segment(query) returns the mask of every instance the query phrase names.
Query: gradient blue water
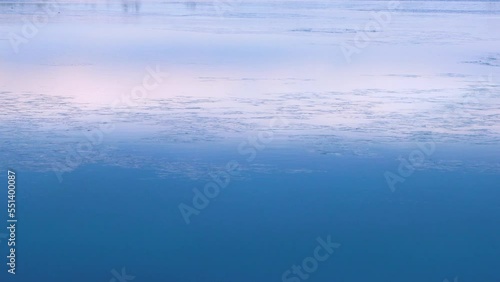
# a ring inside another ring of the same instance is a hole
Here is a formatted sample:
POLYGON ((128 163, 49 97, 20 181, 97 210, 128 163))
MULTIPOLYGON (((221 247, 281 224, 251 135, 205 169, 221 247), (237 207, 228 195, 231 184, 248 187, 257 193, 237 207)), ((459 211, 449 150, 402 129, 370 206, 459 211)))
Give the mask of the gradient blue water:
MULTIPOLYGON (((172 178, 160 179, 149 169, 124 169, 90 164, 67 175, 61 185, 53 174, 18 172, 19 236, 17 281, 109 281, 112 277, 110 270, 126 267, 127 273, 137 276, 135 281, 280 281, 283 272, 312 254, 316 238, 330 236, 342 246, 312 274, 310 281, 441 281, 445 278, 459 276, 461 281, 497 281, 499 275, 495 268, 500 249, 498 242, 500 211, 497 173, 420 171, 414 174, 392 194, 382 175, 383 171, 395 167, 395 160, 382 158, 375 160, 352 158, 312 157, 306 153, 288 152, 275 152, 271 150, 262 155, 259 160, 280 168, 299 166, 324 170, 303 174, 279 173, 251 173, 240 179, 235 179, 187 226, 178 209, 179 202, 189 202, 192 197, 191 189, 203 186, 205 182, 172 178)), ((2 244, 1 253, 7 252, 2 244)))
MULTIPOLYGON (((308 277, 308 281, 376 282, 469 281, 500 281, 498 266, 500 250, 499 158, 500 154, 499 37, 500 1, 404 1, 385 28, 373 34, 370 43, 348 62, 342 53, 341 44, 354 43, 374 11, 387 12, 387 1, 232 1, 228 7, 224 1, 68 1, 61 3, 60 10, 16 55, 9 41, 10 32, 21 33, 25 20, 39 14, 48 2, 0 2, 0 187, 6 186, 6 169, 17 171, 17 275, 7 274, 5 229, 0 232, 0 281, 45 282, 118 281, 112 270, 135 276, 133 281, 226 282, 281 281, 284 272, 313 254, 319 236, 342 245, 308 277), (194 187, 201 190, 211 180, 210 173, 220 173, 229 161, 237 161, 242 168, 225 189, 186 224, 178 207, 182 203, 192 205, 194 187), (383 174, 398 171, 401 157, 406 158, 424 142, 434 142, 435 150, 392 192, 383 174), (113 103, 141 84, 149 68, 158 67, 171 75, 138 104, 113 107, 113 103), (117 127, 103 135, 78 162, 71 159, 84 141, 96 142, 94 134, 104 121, 117 127), (272 133, 275 139, 250 157, 247 138, 272 133), (267 125, 276 118, 287 121, 274 128, 267 125)), ((7 191, 0 193, 0 217, 6 220, 7 191)))

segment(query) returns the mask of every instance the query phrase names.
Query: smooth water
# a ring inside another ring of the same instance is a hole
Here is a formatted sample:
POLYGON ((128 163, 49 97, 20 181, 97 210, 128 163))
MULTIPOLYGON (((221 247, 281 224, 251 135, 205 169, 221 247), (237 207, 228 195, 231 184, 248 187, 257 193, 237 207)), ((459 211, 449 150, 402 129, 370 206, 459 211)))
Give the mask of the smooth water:
MULTIPOLYGON (((0 162, 6 187, 8 168, 16 172, 17 188, 16 275, 7 273, 7 231, 0 232, 1 281, 112 281, 211 281, 215 282, 298 281, 409 281, 499 281, 500 273, 497 266, 500 255, 499 200, 500 162, 500 2, 496 1, 151 1, 24 1, 0 1, 0 162), (331 240, 331 253, 320 243, 331 240)), ((0 201, 3 219, 7 220, 7 191, 0 201)))

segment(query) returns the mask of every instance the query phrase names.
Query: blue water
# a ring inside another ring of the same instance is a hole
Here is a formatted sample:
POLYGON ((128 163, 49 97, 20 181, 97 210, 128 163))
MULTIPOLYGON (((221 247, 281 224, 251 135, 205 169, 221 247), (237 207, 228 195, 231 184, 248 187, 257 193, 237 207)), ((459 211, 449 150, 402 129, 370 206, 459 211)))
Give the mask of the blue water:
POLYGON ((394 11, 389 1, 260 1, 103 1, 97 0, 53 2, 24 0, 0 2, 0 187, 7 187, 7 169, 16 171, 16 275, 7 273, 7 188, 0 192, 0 281, 93 282, 269 282, 332 281, 347 282, 500 282, 500 201, 500 91, 500 1, 401 1, 394 11), (48 20, 29 35, 26 24, 45 14, 48 20), (378 28, 372 23, 381 13, 390 17, 378 28), (345 45, 358 48, 356 53, 346 56, 345 45), (368 43, 359 45, 360 36, 368 36, 368 43))
MULTIPOLYGON (((280 281, 283 272, 312 254, 317 244, 315 238, 328 236, 341 245, 310 277, 310 281, 441 281, 447 277, 459 276, 461 281, 495 281, 499 277, 495 267, 500 250, 498 242, 500 211, 498 185, 498 174, 473 171, 420 171, 411 176, 393 194, 382 176, 384 170, 393 168, 398 163, 388 158, 367 159, 351 157, 312 156, 303 152, 286 152, 270 149, 255 160, 274 166, 273 172, 244 172, 243 165, 239 176, 234 178, 189 224, 185 223, 178 208, 180 202, 190 203, 193 197, 192 188, 202 188, 206 180, 193 181, 185 178, 159 178, 154 171, 146 168, 130 169, 97 165, 88 165, 66 175, 63 183, 59 183, 53 174, 18 171, 19 215, 19 259, 17 281, 108 281, 113 277, 109 270, 125 267, 128 274, 136 276, 136 281, 280 281), (296 166, 307 167, 315 171, 306 173, 286 173, 285 169, 296 166)), ((242 158, 237 153, 233 159, 242 158)))

